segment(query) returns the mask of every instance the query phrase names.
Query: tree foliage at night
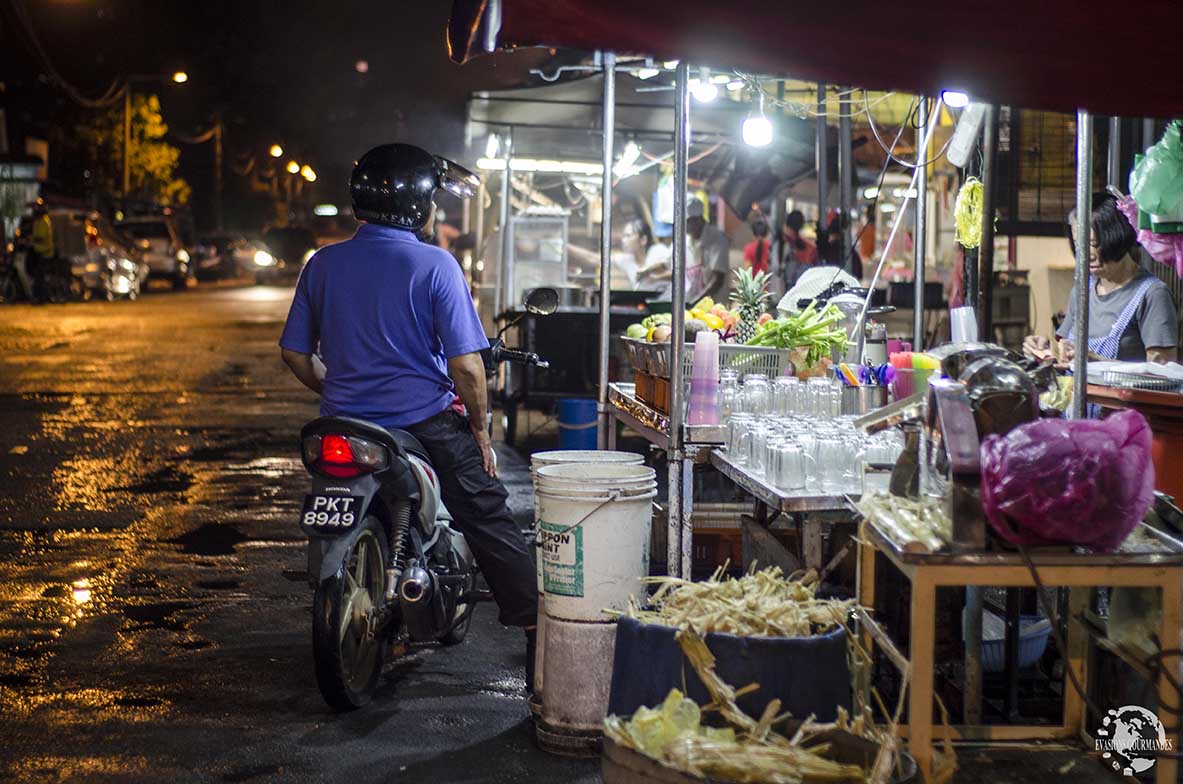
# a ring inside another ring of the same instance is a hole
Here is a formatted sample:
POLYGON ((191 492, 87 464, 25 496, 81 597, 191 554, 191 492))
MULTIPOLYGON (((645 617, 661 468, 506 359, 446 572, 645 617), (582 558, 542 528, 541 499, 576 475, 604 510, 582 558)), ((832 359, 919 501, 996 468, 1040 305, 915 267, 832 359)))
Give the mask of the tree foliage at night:
MULTIPOLYGON (((180 149, 164 140, 169 128, 163 117, 158 96, 154 95, 133 95, 131 103, 130 154, 129 158, 130 200, 153 203, 162 206, 185 205, 191 194, 189 183, 176 175, 180 157, 180 149)), ((92 174, 94 187, 101 193, 116 194, 122 189, 123 115, 122 103, 111 108, 95 112, 89 120, 79 125, 78 131, 92 174)))

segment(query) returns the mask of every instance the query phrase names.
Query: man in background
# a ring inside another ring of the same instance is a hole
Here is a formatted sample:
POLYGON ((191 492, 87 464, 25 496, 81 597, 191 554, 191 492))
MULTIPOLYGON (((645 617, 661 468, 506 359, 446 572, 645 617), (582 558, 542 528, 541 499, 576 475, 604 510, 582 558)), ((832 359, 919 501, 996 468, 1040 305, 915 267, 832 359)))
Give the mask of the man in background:
POLYGON ((687 266, 687 290, 690 294, 687 300, 688 304, 696 302, 707 295, 717 301, 725 301, 728 289, 728 276, 730 269, 730 241, 726 234, 705 220, 705 205, 697 198, 692 198, 687 205, 686 229, 689 240, 689 258, 687 266))

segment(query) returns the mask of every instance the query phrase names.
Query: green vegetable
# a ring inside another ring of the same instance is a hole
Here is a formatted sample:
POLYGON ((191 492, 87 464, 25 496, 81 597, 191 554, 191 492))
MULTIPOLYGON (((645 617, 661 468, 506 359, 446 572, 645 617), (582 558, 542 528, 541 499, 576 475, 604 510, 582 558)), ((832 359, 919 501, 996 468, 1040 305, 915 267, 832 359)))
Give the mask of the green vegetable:
POLYGON ((752 346, 765 346, 785 349, 808 348, 807 362, 811 365, 838 350, 846 351, 847 336, 844 330, 833 326, 843 319, 843 314, 835 305, 829 304, 819 312, 812 301, 807 308, 795 316, 773 320, 757 327, 756 336, 746 343, 752 346))
POLYGON ((648 332, 648 328, 642 324, 637 323, 629 325, 626 329, 626 337, 633 339, 642 340, 646 338, 648 332))
POLYGON ((671 324, 672 319, 672 315, 668 313, 663 313, 659 314, 654 314, 647 317, 640 323, 647 330, 650 328, 663 325, 667 326, 671 324))

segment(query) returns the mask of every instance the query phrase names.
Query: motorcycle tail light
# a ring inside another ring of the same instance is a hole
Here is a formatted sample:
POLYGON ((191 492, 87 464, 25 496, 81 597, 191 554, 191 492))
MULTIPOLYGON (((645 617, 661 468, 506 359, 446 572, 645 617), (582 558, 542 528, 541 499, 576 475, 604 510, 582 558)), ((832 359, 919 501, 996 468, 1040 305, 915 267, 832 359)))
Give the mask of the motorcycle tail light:
POLYGON ((313 468, 330 476, 347 478, 386 468, 388 464, 388 456, 384 447, 364 439, 331 434, 322 436, 314 435, 306 438, 303 445, 305 461, 313 468))
POLYGON ((382 446, 361 438, 352 437, 347 439, 352 451, 354 463, 374 470, 378 470, 386 467, 388 463, 386 449, 382 446))

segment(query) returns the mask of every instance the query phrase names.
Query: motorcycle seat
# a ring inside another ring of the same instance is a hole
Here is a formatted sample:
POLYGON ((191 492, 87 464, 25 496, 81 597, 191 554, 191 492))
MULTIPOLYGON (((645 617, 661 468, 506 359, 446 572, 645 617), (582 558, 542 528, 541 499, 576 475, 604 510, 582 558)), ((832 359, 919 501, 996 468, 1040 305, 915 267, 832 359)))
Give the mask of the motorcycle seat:
POLYGON ((415 436, 404 430, 394 429, 388 431, 405 452, 415 455, 426 461, 430 462, 430 458, 426 450, 415 436))

